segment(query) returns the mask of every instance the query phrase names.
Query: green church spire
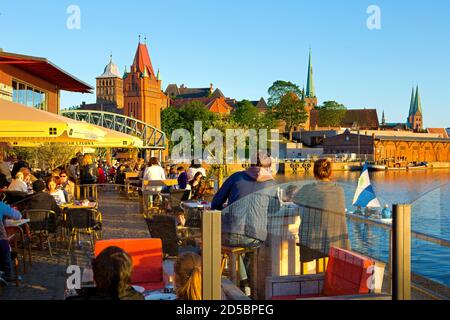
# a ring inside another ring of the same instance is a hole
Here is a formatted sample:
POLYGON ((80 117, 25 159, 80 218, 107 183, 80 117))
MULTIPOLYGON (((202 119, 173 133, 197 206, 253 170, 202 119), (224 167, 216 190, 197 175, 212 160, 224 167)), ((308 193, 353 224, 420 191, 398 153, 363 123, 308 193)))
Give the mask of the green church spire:
POLYGON ((408 117, 408 123, 410 117, 413 113, 414 106, 415 102, 415 90, 413 86, 412 90, 410 103, 410 107, 408 117))
POLYGON ((414 104, 413 115, 417 114, 419 111, 422 115, 423 114, 422 112, 421 99, 419 91, 419 86, 417 86, 416 91, 415 100, 414 104))
POLYGON ((316 97, 314 83, 313 75, 312 58, 312 53, 310 48, 309 59, 308 73, 307 80, 306 97, 311 98, 312 98, 316 97))

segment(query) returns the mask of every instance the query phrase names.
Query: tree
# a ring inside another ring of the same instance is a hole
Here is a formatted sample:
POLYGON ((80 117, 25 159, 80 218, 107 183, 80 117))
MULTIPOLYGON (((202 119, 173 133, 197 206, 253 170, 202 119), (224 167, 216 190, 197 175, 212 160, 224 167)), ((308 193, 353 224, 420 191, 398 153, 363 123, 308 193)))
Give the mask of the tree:
POLYGON ((256 128, 257 124, 260 117, 258 109, 248 100, 244 100, 239 102, 236 110, 232 115, 231 119, 239 125, 245 128, 256 128))
POLYGON ((347 110, 345 106, 335 101, 325 101, 322 106, 318 107, 319 113, 318 121, 320 127, 340 127, 343 120, 346 114, 347 110))
POLYGON ((282 97, 286 96, 286 94, 291 92, 296 94, 299 97, 303 95, 302 91, 299 87, 299 86, 293 83, 288 81, 279 80, 275 82, 274 82, 272 86, 268 89, 268 92, 270 96, 268 102, 269 107, 274 107, 279 104, 282 98, 282 97))
POLYGON ((25 157, 25 158, 32 166, 36 166, 44 170, 48 170, 52 171, 57 168, 65 165, 69 163, 76 153, 80 148, 66 143, 55 143, 43 143, 40 147, 32 148, 16 148, 15 150, 16 154, 19 154, 25 157))
POLYGON ((283 96, 280 101, 275 107, 275 114, 278 119, 284 121, 289 132, 289 140, 292 141, 292 135, 295 127, 303 124, 307 121, 308 115, 305 109, 305 105, 304 101, 300 100, 297 94, 290 92, 283 96))
POLYGON ((180 123, 181 124, 180 128, 184 128, 193 134, 194 130, 194 122, 198 121, 202 122, 202 127, 203 131, 208 130, 206 129, 212 128, 213 121, 217 119, 217 115, 207 109, 204 104, 198 101, 192 101, 182 106, 179 110, 179 115, 181 120, 180 123))
POLYGON ((232 115, 230 120, 234 121, 239 127, 249 129, 257 129, 255 130, 264 129, 271 129, 275 127, 275 121, 272 110, 268 110, 264 112, 260 112, 257 107, 247 100, 242 100, 244 101, 239 102, 236 110, 232 115))
POLYGON ((181 118, 179 112, 175 107, 171 106, 168 107, 161 112, 161 119, 162 129, 166 134, 169 138, 170 137, 173 131, 179 128, 180 128, 181 118))

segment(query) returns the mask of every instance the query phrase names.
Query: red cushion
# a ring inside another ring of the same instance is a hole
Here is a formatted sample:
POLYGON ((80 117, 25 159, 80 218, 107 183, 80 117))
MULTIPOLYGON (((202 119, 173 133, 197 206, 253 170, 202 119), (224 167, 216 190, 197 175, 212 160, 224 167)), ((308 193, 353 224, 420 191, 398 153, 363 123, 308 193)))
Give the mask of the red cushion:
POLYGON ((163 281, 163 271, 162 266, 163 260, 162 247, 162 243, 161 239, 120 239, 97 241, 95 245, 95 256, 98 256, 102 251, 108 247, 113 246, 119 247, 125 251, 131 256, 133 263, 133 270, 131 282, 134 284, 141 283, 159 283, 163 281))
POLYGON ((324 291, 324 296, 333 296, 350 295, 367 294, 369 293, 368 280, 373 275, 375 262, 368 258, 343 249, 335 248, 331 248, 328 265, 325 276, 324 291))

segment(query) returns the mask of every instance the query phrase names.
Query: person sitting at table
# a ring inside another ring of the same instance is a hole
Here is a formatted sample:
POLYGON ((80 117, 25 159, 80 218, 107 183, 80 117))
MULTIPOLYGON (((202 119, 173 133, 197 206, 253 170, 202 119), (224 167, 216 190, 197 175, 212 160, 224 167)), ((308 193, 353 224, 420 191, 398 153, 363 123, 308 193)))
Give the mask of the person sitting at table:
MULTIPOLYGON (((144 190, 144 182, 147 181, 157 181, 166 180, 166 177, 164 169, 161 166, 158 159, 156 157, 152 157, 150 160, 149 166, 145 169, 143 176, 143 184, 142 186, 144 190)), ((159 190, 159 192, 162 188, 163 187, 160 187, 156 188, 152 188, 155 190, 159 190)))
POLYGON ((200 200, 206 191, 206 183, 205 183, 203 174, 201 172, 197 172, 194 177, 192 181, 188 184, 191 186, 191 199, 194 200, 200 200))
POLYGON ((22 168, 26 168, 30 169, 30 167, 29 163, 24 160, 22 156, 19 156, 17 157, 18 161, 14 163, 13 167, 11 171, 11 176, 14 177, 22 168))
POLYGON ((177 179, 178 183, 178 188, 181 189, 187 189, 188 183, 189 182, 187 176, 187 174, 183 166, 179 166, 177 169, 178 177, 177 179))
POLYGON ((21 192, 28 193, 28 188, 27 184, 24 180, 24 176, 22 172, 21 173, 20 171, 16 174, 15 179, 14 178, 8 188, 8 191, 16 191, 21 192))
MULTIPOLYGON (((38 180, 33 183, 33 189, 34 193, 26 198, 21 206, 24 210, 50 210, 54 212, 58 217, 61 213, 61 208, 57 204, 55 198, 48 193, 45 192, 46 187, 45 182, 41 180, 38 180)), ((49 233, 56 233, 56 217, 51 214, 49 221, 49 233)))
POLYGON ((67 300, 75 301, 80 300, 144 300, 144 295, 138 292, 130 285, 133 266, 131 257, 122 249, 117 247, 112 246, 103 250, 92 262, 92 267, 95 287, 82 289, 79 292, 78 296, 69 297, 67 300))
POLYGON ((75 184, 69 178, 68 172, 64 170, 61 170, 58 181, 58 186, 64 193, 66 197, 67 202, 69 202, 74 199, 75 193, 75 184))
POLYGON ((5 218, 13 219, 14 220, 18 220, 22 218, 21 213, 17 210, 12 208, 8 205, 0 201, 0 271, 4 273, 0 278, 0 283, 6 284, 10 282, 14 282, 16 279, 12 274, 11 250, 6 231, 4 227, 4 222, 5 218))
MULTIPOLYGON (((276 197, 257 193, 265 189, 271 189, 277 185, 271 172, 271 167, 272 161, 270 157, 266 152, 261 151, 252 156, 251 166, 246 171, 238 172, 230 176, 215 195, 211 204, 212 210, 223 210, 222 221, 222 244, 228 246, 234 247, 255 248, 259 247, 267 238, 267 227, 268 215, 270 210, 275 210, 275 204, 271 202, 276 197)), ((244 289, 246 294, 250 295, 249 281, 247 272, 250 262, 249 256, 245 254, 245 258, 239 258, 241 285, 244 289)))
POLYGON ((191 165, 188 169, 187 171, 187 175, 188 181, 192 181, 194 177, 197 172, 200 172, 204 175, 202 176, 206 176, 206 172, 204 168, 203 168, 201 164, 201 160, 198 160, 194 159, 193 161, 192 159, 191 165))
POLYGON ((202 300, 202 281, 201 258, 198 254, 191 252, 186 252, 179 255, 174 265, 175 279, 174 285, 177 298, 177 300, 202 300))
POLYGON ((56 202, 58 205, 65 204, 67 203, 65 194, 64 193, 62 189, 58 189, 57 186, 57 182, 52 177, 47 183, 47 188, 48 192, 56 201, 56 202))

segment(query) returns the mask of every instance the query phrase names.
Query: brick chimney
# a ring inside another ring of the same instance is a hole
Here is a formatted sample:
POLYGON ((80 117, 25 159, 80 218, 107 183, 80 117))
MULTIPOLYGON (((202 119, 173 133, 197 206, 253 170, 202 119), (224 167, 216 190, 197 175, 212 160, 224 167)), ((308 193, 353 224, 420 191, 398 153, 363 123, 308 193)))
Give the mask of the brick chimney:
POLYGON ((212 94, 214 90, 213 89, 213 85, 214 84, 210 83, 210 93, 212 94))

